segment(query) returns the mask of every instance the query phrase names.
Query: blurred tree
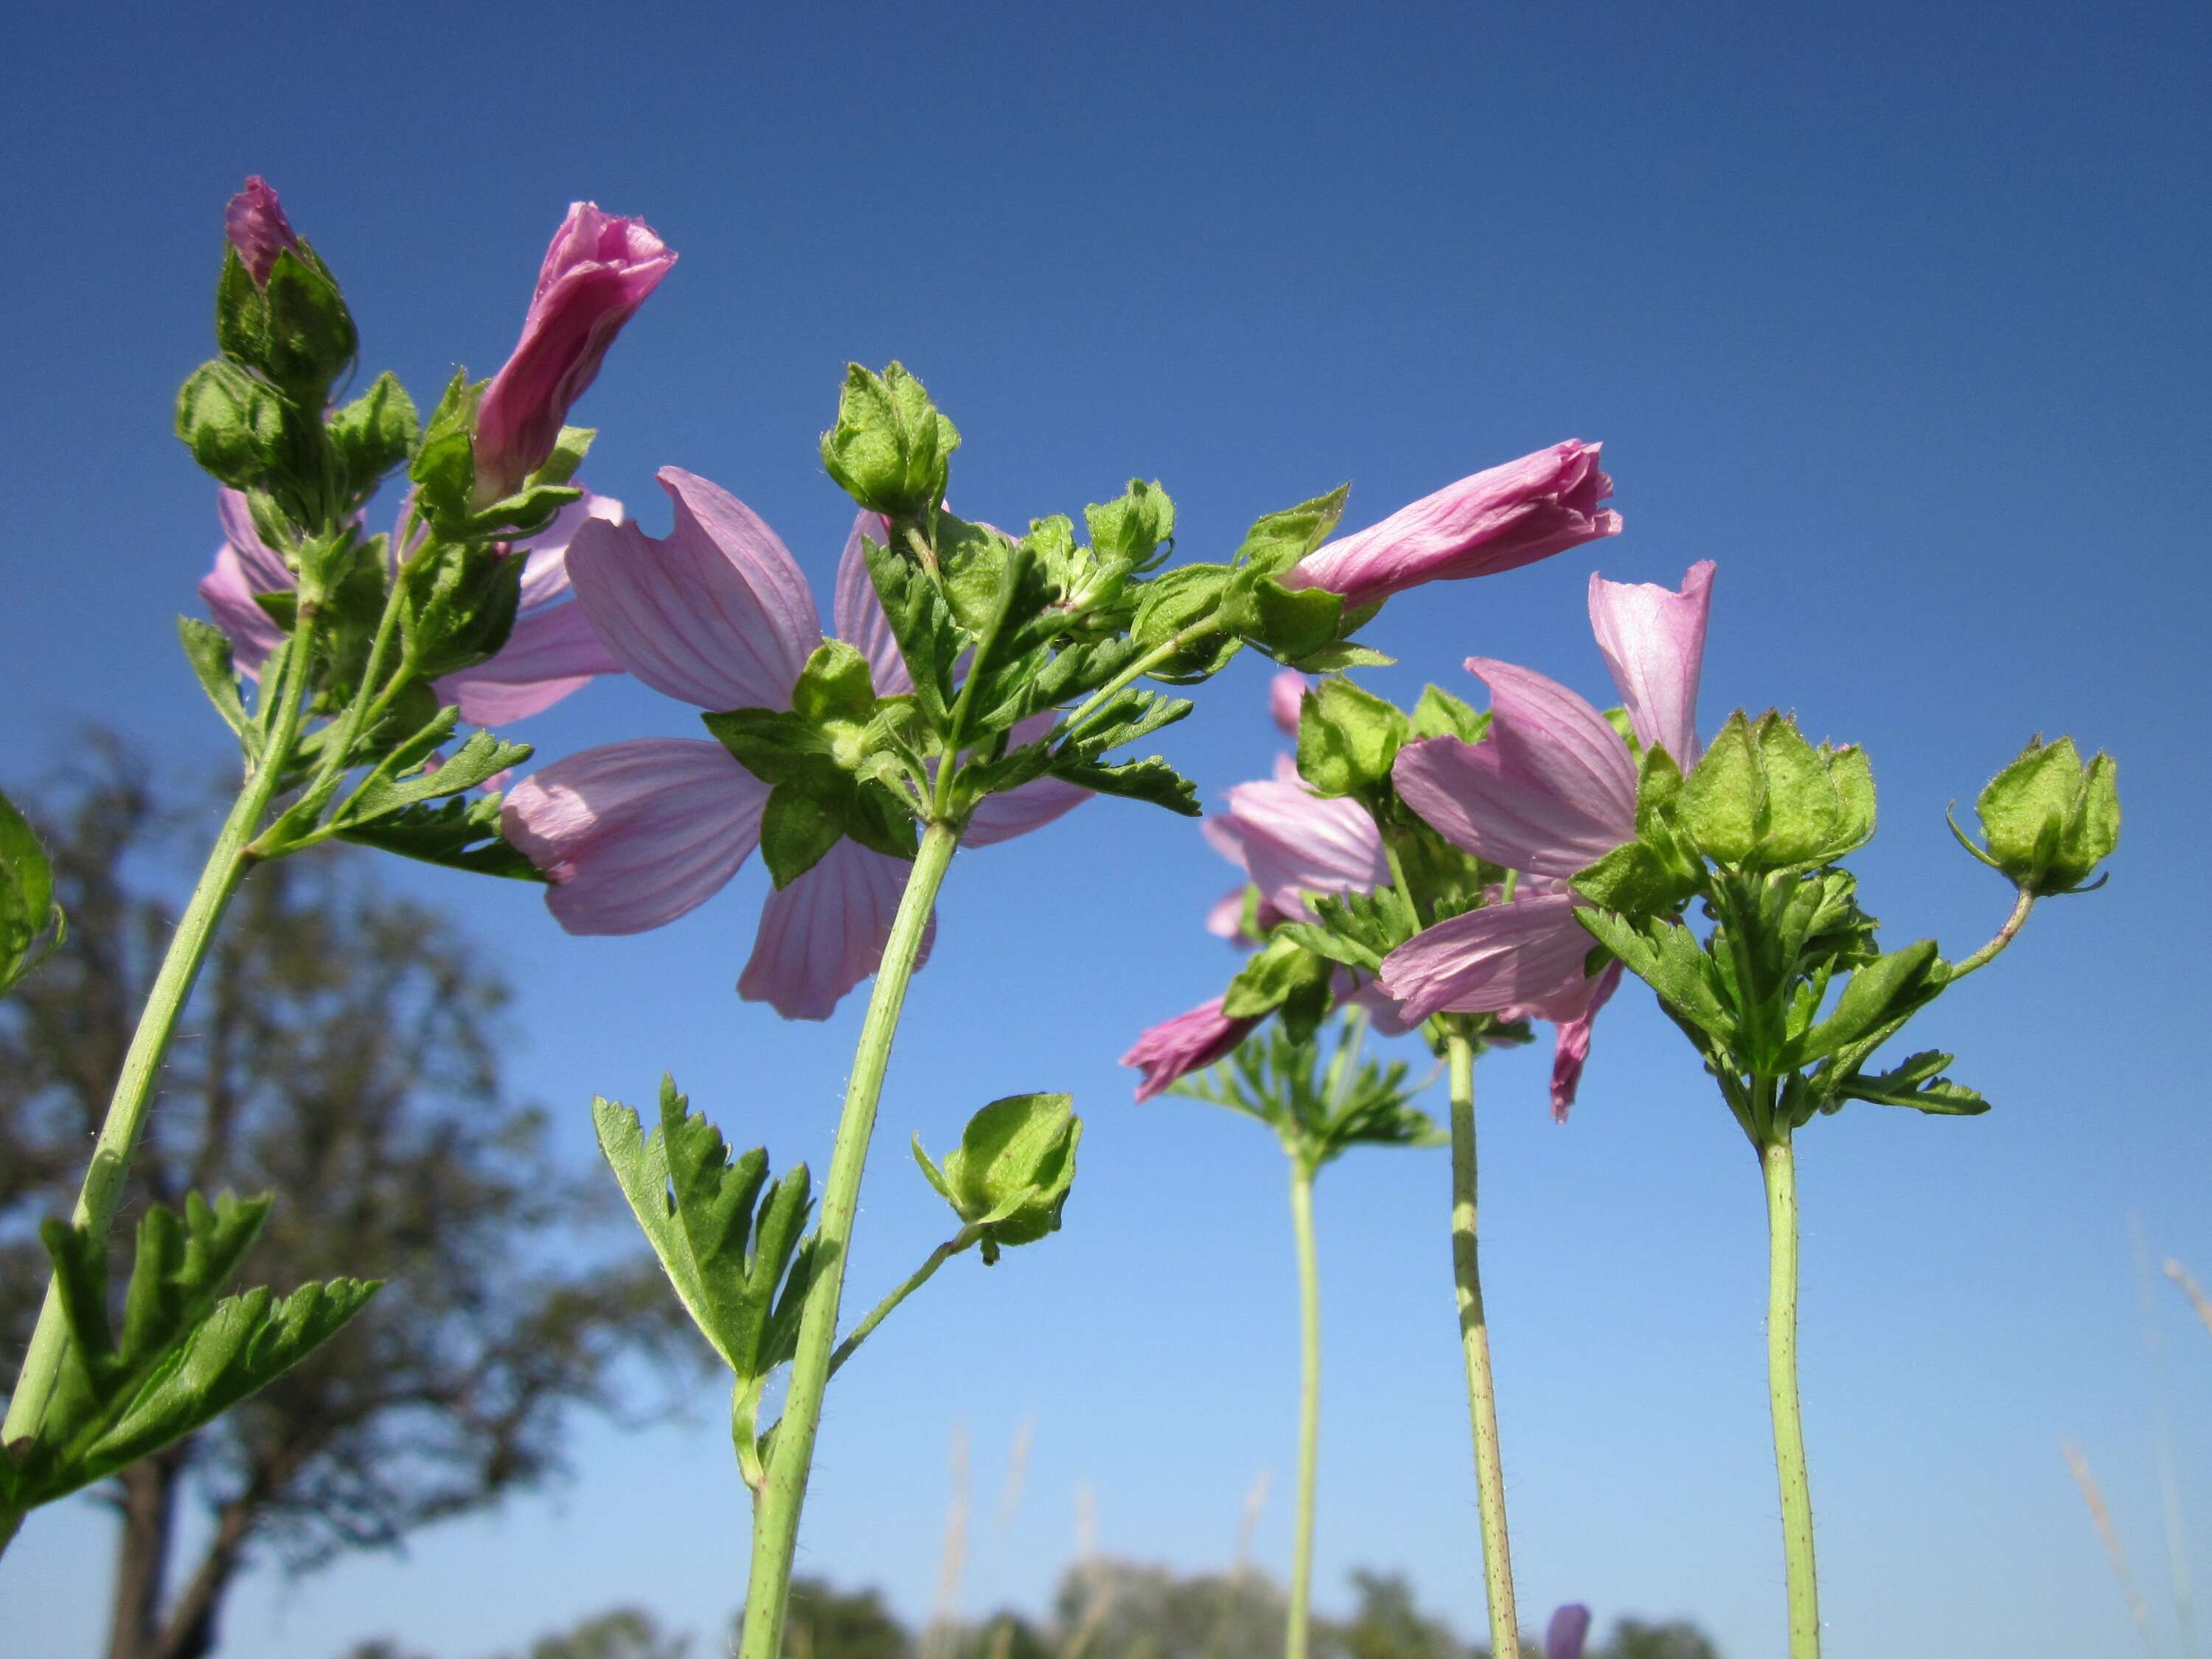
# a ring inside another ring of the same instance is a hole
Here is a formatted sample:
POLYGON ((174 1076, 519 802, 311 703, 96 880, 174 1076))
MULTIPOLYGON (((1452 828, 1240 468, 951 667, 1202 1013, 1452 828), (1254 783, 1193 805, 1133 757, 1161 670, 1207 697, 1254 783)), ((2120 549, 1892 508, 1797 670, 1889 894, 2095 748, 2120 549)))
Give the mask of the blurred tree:
POLYGON ((1276 1659, 1283 1646, 1286 1608, 1282 1589, 1258 1572, 1178 1576, 1164 1568, 1094 1557, 1064 1573, 1054 1602, 1058 1659, 1276 1659))
MULTIPOLYGON (((1423 1615, 1416 1607, 1411 1587, 1401 1576, 1355 1570, 1351 1576, 1357 1600, 1352 1617, 1341 1623, 1329 1622, 1319 1642, 1323 1654, 1347 1659, 1468 1659, 1470 1650, 1445 1623, 1423 1615)), ((1528 1650, 1541 1652, 1540 1642, 1528 1650)))
POLYGON ((1633 1620, 1623 1619, 1616 1623, 1605 1645, 1595 1652, 1593 1659, 1720 1659, 1718 1650, 1696 1626, 1682 1620, 1650 1626, 1633 1620))
POLYGON ((663 1633, 653 1614, 636 1607, 622 1607, 586 1619, 567 1632, 538 1638, 528 1650, 527 1659, 687 1659, 692 1647, 690 1637, 663 1633))
MULTIPOLYGON (((914 1646, 909 1634, 885 1607, 878 1590, 840 1591, 823 1579, 803 1577, 792 1582, 785 1638, 786 1659, 908 1659, 914 1646)), ((732 1626, 733 1632, 742 1624, 742 1611, 732 1626)))
MULTIPOLYGON (((199 1659, 214 1647, 223 1595, 255 1552, 304 1572, 349 1549, 391 1548, 426 1522, 487 1508, 558 1471, 563 1418, 579 1404, 611 1407, 617 1357, 672 1334, 658 1277, 630 1251, 617 1268, 595 1264, 579 1236, 584 1215, 610 1212, 611 1182, 565 1176, 550 1161, 544 1114, 506 1098, 495 1045, 509 990, 482 955, 434 913, 380 892, 355 856, 339 852, 258 870, 239 893, 184 1020, 133 1174, 130 1203, 179 1203, 187 1190, 273 1191, 278 1203, 242 1279, 277 1287, 343 1273, 389 1281, 362 1316, 313 1359, 205 1431, 125 1471, 111 1493, 121 1518, 108 1659, 199 1659), (208 1511, 198 1559, 173 1561, 186 1495, 208 1511)), ((174 921, 155 876, 183 817, 157 800, 143 765, 112 738, 93 738, 27 811, 41 823, 71 923, 69 947, 0 1005, 0 1345, 21 1353, 47 1274, 36 1223, 68 1209, 160 949, 174 921)))

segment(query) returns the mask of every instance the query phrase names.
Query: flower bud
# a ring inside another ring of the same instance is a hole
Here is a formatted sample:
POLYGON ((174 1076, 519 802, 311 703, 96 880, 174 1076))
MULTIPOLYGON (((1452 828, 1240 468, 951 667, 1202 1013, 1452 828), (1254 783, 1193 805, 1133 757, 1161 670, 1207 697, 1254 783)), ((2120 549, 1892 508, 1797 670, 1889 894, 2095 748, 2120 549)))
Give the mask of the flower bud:
POLYGON ((1298 773, 1317 794, 1326 798, 1364 794, 1389 783, 1396 755, 1411 733, 1407 717, 1397 708, 1339 676, 1329 676, 1302 698, 1297 731, 1298 773))
POLYGON ((512 495, 552 457, 568 410, 592 382, 614 338, 659 284, 678 258, 641 219, 607 215, 588 202, 574 204, 547 251, 520 339, 507 363, 490 380, 477 405, 474 440, 475 500, 479 507, 512 495))
POLYGON ((232 362, 216 359, 196 369, 179 391, 175 428, 203 468, 222 483, 242 490, 261 485, 281 464, 284 440, 283 402, 272 389, 232 362))
POLYGON ((248 177, 242 190, 230 199, 226 208, 226 233, 257 289, 265 289, 279 254, 301 246, 281 207, 276 192, 258 174, 248 177))
POLYGON ((320 412, 331 383, 349 370, 357 353, 357 332, 335 278, 310 246, 293 231, 271 188, 257 175, 228 203, 225 222, 233 256, 227 255, 217 295, 216 336, 223 354, 262 374, 303 408, 320 412))
POLYGON ((1075 1174, 1075 1153, 1083 1127, 1066 1094, 1033 1094, 1006 1097, 986 1105, 969 1121, 959 1146, 946 1155, 941 1170, 931 1162, 916 1135, 913 1147, 915 1159, 933 1188, 950 1203, 966 1225, 979 1226, 985 1264, 995 1262, 1001 1247, 1036 1242, 1056 1229, 1075 1174))
POLYGON ((1682 783, 1676 805, 1681 824, 1700 852, 1717 864, 1753 871, 1817 865, 1838 857, 1870 839, 1875 821, 1872 776, 1863 750, 1810 745, 1790 718, 1771 710, 1753 723, 1738 710, 1682 783))
POLYGON ((820 440, 823 465, 834 480, 863 508, 909 521, 922 518, 941 503, 948 482, 950 457, 961 441, 953 423, 938 410, 921 382, 896 361, 880 375, 851 363, 841 393, 836 425, 820 440))
POLYGON ((2038 737, 1984 787, 1976 803, 1987 849, 1968 848, 2030 895, 2040 896, 2077 890, 2116 848, 2120 823, 2116 762, 2100 750, 2085 765, 2069 737, 2046 745, 2038 737))

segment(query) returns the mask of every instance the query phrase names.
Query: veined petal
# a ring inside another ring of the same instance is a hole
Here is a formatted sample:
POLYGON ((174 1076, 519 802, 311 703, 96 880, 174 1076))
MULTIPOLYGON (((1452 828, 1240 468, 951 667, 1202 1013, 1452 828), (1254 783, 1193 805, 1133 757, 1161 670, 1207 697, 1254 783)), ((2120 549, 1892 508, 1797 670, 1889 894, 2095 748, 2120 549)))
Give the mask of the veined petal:
POLYGON ((634 524, 590 519, 577 528, 567 556, 570 577, 594 629, 622 666, 655 690, 708 710, 787 706, 793 684, 822 635, 813 599, 791 554, 767 526, 727 491, 695 475, 669 466, 657 475, 675 506, 675 527, 665 540, 647 537, 634 524))
POLYGON ((549 878, 548 907, 567 932, 583 934, 624 934, 655 928, 689 912, 724 886, 757 843, 760 819, 769 792, 718 744, 696 739, 648 738, 588 749, 538 770, 507 793, 501 810, 502 831, 549 878))
POLYGON ((253 522, 246 494, 225 486, 217 491, 217 513, 227 542, 235 550, 242 573, 256 593, 287 591, 297 586, 297 577, 277 552, 264 543, 253 522))
POLYGON ((1255 1018, 1231 1019, 1223 1013, 1224 999, 1218 997, 1146 1030, 1121 1059, 1121 1064, 1139 1069, 1144 1076, 1133 1097, 1139 1103, 1160 1094, 1182 1077, 1217 1061, 1231 1052, 1259 1022, 1255 1018))
POLYGON ((915 687, 872 580, 862 544, 864 536, 887 545, 890 532, 884 516, 863 510, 857 515, 840 558, 833 595, 832 618, 836 636, 859 649, 869 662, 872 683, 878 696, 911 693, 915 687))
POLYGON ((1552 1000, 1550 1018, 1555 1021, 1555 1045, 1550 1091, 1553 1115, 1556 1121, 1565 1121, 1576 1096, 1589 1054, 1595 1016, 1620 985, 1624 966, 1617 960, 1607 964, 1598 975, 1552 1000))
POLYGON ((582 499, 560 508, 544 531, 514 544, 514 550, 524 553, 526 560, 518 606, 523 615, 553 603, 571 591, 565 556, 576 532, 587 520, 599 519, 619 524, 626 518, 621 501, 586 491, 582 499))
POLYGON ((1246 867, 1268 902, 1286 915, 1307 915, 1301 895, 1372 891, 1390 879, 1379 833, 1365 809, 1350 799, 1322 799, 1297 781, 1291 775, 1237 785, 1229 792, 1231 821, 1241 842, 1246 867))
POLYGON ((1489 1012, 1531 1008, 1559 996, 1583 976, 1583 964, 1595 942, 1573 917, 1574 899, 1564 891, 1517 896, 1512 902, 1479 909, 1436 923, 1386 957, 1379 977, 1384 991, 1398 1001, 1404 1018, 1415 1024, 1440 1011, 1489 1012))
POLYGON ((1403 747, 1394 765, 1394 780, 1402 798, 1426 822, 1455 844, 1495 863, 1530 874, 1570 877, 1635 836, 1636 773, 1626 747, 1604 717, 1578 696, 1538 673, 1492 659, 1469 659, 1467 665, 1492 688, 1493 722, 1484 741, 1471 745, 1452 738, 1429 738, 1403 747))
POLYGON ((285 635, 254 599, 255 592, 290 591, 292 580, 273 587, 257 587, 247 575, 244 560, 228 541, 217 550, 211 571, 198 583, 198 592, 214 621, 230 641, 234 666, 248 678, 257 679, 261 667, 285 635))
POLYGON ((1679 591, 1655 584, 1609 582, 1594 573, 1589 582, 1589 607, 1594 633, 1627 709, 1638 740, 1647 747, 1663 746, 1685 774, 1695 765, 1701 752, 1696 722, 1696 708, 1715 564, 1705 560, 1691 566, 1679 591))
MULTIPOLYGON (((767 1002, 785 1018, 818 1020, 829 1018, 843 995, 878 968, 912 866, 842 839, 814 867, 770 896, 763 910, 753 952, 738 981, 738 993, 744 1000, 767 1002)), ((916 963, 916 970, 926 963, 935 933, 933 915, 916 963)))

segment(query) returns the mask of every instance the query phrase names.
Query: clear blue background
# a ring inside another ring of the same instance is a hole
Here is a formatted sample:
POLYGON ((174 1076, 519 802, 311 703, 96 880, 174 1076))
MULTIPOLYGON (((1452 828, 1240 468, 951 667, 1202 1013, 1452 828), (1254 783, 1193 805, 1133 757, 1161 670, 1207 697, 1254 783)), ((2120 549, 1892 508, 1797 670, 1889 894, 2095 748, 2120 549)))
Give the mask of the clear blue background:
MULTIPOLYGON (((1567 436, 1602 439, 1628 531, 1620 539, 1481 584, 1431 589, 1391 608, 1372 636, 1403 659, 1375 684, 1444 680, 1471 652, 1608 692, 1583 606, 1592 565, 1618 579, 1719 562, 1704 714, 1791 707, 1875 757, 1885 833, 1861 861, 1868 896, 1899 939, 1932 933, 1955 953, 1978 943, 2009 897, 1953 846, 1942 816, 2036 731, 2068 732, 2122 757, 2127 830, 2107 890, 2046 905, 2020 945, 1923 1023, 1998 1108, 1974 1122, 1854 1108, 1803 1140, 1806 1404, 1835 1655, 2046 1656, 2121 1650, 2121 1602, 2057 1452, 2078 1437, 2106 1486, 2148 1599, 2172 1620, 2125 1216, 2212 1278, 2211 1132, 2200 1071, 2209 50, 2202 6, 56 9, 18 12, 9 27, 1 460, 14 550, 7 556, 0 775, 20 781, 85 718, 137 732, 181 772, 224 749, 173 638, 216 539, 210 491, 167 432, 179 379, 208 351, 223 199, 264 172, 343 278, 368 363, 394 366, 426 404, 457 361, 488 373, 504 358, 546 237, 572 197, 649 217, 683 258, 580 412, 604 429, 590 480, 665 528, 654 467, 674 463, 738 491, 826 584, 849 512, 814 450, 843 362, 897 356, 925 377, 966 434, 955 495, 1003 522, 1103 498, 1133 471, 1176 495, 1183 549, 1217 556, 1257 513, 1351 479, 1356 526, 1452 478, 1567 436)), ((887 1285, 946 1227, 900 1144, 945 1144, 977 1103, 1018 1088, 1072 1089, 1089 1121, 1065 1233, 987 1273, 963 1259, 873 1342, 831 1400, 800 1559, 926 1613, 957 1425, 975 1436, 981 1514, 1017 1424, 1036 1413, 1036 1455, 1016 1522, 981 1528, 962 1603, 1038 1603, 1074 1547, 1075 1487, 1093 1491, 1103 1547, 1192 1567, 1224 1563, 1245 1492, 1274 1470, 1258 1559, 1285 1560, 1296 1351, 1282 1166, 1243 1121, 1186 1103, 1130 1105, 1116 1056, 1139 1028, 1218 989, 1230 965, 1200 908, 1226 884, 1194 830, 1113 802, 1004 848, 962 857, 901 1041, 851 1284, 887 1285)), ((1486 1267, 1523 1607, 1689 1613, 1740 1659, 1779 1651, 1780 1569, 1760 1345, 1763 1214, 1752 1158, 1673 1030, 1634 988, 1607 1013, 1573 1123, 1543 1110, 1543 1057, 1485 1062, 1486 1267)), ((739 1598, 745 1519, 712 1389, 689 1426, 576 1441, 576 1480, 295 1585, 257 1576, 234 1600, 224 1651, 314 1657, 374 1632, 463 1659, 623 1599, 704 1628, 739 1598)), ((826 1026, 786 1026, 732 988, 766 877, 630 940, 568 939, 528 890, 394 868, 392 879, 447 906, 523 983, 512 1069, 586 1158, 593 1090, 644 1099, 663 1066, 781 1161, 824 1158, 861 999, 826 1026)), ((1481 1591, 1437 1154, 1354 1157, 1320 1195, 1328 1365, 1319 1559, 1327 1605, 1358 1564, 1404 1570, 1464 1631, 1480 1627, 1481 1591)), ((109 1520, 88 1502, 40 1517, 0 1571, 9 1653, 74 1659, 104 1620, 109 1520)), ((2179 1475, 2207 1592, 2212 1592, 2212 1340, 2163 1285, 2179 1475)), ((1262 773, 1273 738, 1260 664, 1214 685, 1168 750, 1212 792, 1262 773)), ((689 712, 629 684, 597 686, 521 730, 549 755, 632 733, 693 730, 689 712)))

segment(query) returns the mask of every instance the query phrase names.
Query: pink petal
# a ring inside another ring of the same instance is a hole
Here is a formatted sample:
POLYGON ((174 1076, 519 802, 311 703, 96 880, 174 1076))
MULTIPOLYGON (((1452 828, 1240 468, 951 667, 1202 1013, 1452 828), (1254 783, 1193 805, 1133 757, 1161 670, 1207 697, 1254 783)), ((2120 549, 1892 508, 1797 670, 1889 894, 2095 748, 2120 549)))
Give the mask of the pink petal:
POLYGON ((1144 1077, 1133 1097, 1139 1103, 1159 1095, 1182 1077, 1213 1063, 1232 1052, 1259 1021, 1254 1018, 1232 1019, 1223 1015, 1223 998, 1218 998, 1146 1030, 1121 1059, 1121 1064, 1139 1069, 1144 1077))
POLYGON ((1564 1007, 1552 1016, 1556 1022, 1554 1057, 1550 1089, 1552 1111, 1555 1121, 1565 1122, 1576 1096, 1589 1050, 1595 1015, 1618 988, 1624 969, 1617 959, 1608 963, 1595 978, 1554 1002, 1579 1001, 1579 1009, 1569 1013, 1564 1007))
POLYGON ((594 518, 578 527, 567 557, 570 577, 593 628, 620 665, 653 689, 708 710, 787 707, 793 683, 823 635, 811 594, 788 550, 767 526, 727 491, 696 476, 670 466, 657 475, 675 504, 675 526, 665 540, 648 537, 633 522, 617 525, 594 518))
POLYGON ((565 557, 576 531, 589 519, 600 519, 620 524, 626 516, 621 501, 586 492, 581 500, 560 508, 544 531, 514 544, 514 549, 527 555, 519 607, 524 614, 551 604, 566 595, 571 587, 565 557))
POLYGON ((242 492, 225 486, 217 492, 217 514, 228 543, 235 550, 243 574, 256 592, 289 591, 297 585, 297 578, 280 553, 266 545, 253 523, 246 496, 242 492))
POLYGON ((836 637, 857 647, 868 660, 878 696, 896 696, 912 692, 915 687, 870 576, 862 543, 864 534, 883 545, 888 543, 890 530, 884 516, 862 510, 857 516, 839 561, 833 597, 833 623, 836 637))
POLYGON ((1492 862, 1528 873, 1570 877, 1635 836, 1636 772, 1626 745, 1605 717, 1573 692, 1538 673, 1491 659, 1469 659, 1467 665, 1492 688, 1493 722, 1484 741, 1470 745, 1451 737, 1425 739, 1402 748, 1393 768, 1399 793, 1418 815, 1455 844, 1492 862))
MULTIPOLYGON (((873 851, 848 839, 840 842, 817 865, 787 886, 772 894, 763 909, 753 952, 738 983, 740 997, 768 1003, 786 1018, 827 1019, 846 993, 878 968, 912 865, 873 851)), ((916 968, 927 962, 936 925, 933 915, 916 968)))
POLYGON ((1244 933, 1243 921, 1247 887, 1242 884, 1222 896, 1208 909, 1205 925, 1206 931, 1215 936, 1241 945, 1249 943, 1244 933))
POLYGON ((1302 715, 1303 699, 1310 684, 1305 676, 1293 670, 1284 670, 1272 678, 1269 689, 1269 706, 1271 716, 1280 730, 1294 739, 1297 735, 1302 715))
POLYGON ((215 623, 230 640, 234 666, 248 678, 258 679, 261 666, 284 638, 283 632, 254 599, 254 592, 289 591, 293 585, 289 580, 279 587, 257 588, 246 575, 245 563, 234 547, 227 542, 216 553, 213 568, 198 585, 198 591, 215 623))
POLYGON ((580 604, 558 605, 519 618, 502 650, 482 663, 432 683, 441 702, 457 702, 463 720, 479 726, 503 725, 543 711, 597 677, 623 671, 596 635, 580 604))
POLYGON ((1252 878, 1269 902, 1286 915, 1308 915, 1300 895, 1371 891, 1390 879, 1379 833, 1365 809, 1350 799, 1320 799, 1296 779, 1294 769, 1288 776, 1238 785, 1229 792, 1231 821, 1252 878))
POLYGON ((1692 565, 1680 590, 1669 590, 1656 584, 1611 582, 1592 574, 1588 602, 1593 630, 1629 713, 1635 734, 1645 747, 1663 746, 1686 774, 1701 754, 1696 724, 1696 708, 1715 565, 1709 560, 1692 565))
POLYGON ((1498 1012, 1543 1004, 1565 993, 1583 978, 1583 965, 1595 942, 1573 917, 1574 899, 1565 892, 1542 892, 1447 919, 1423 931, 1384 958, 1380 978, 1384 991, 1398 1001, 1404 1018, 1415 1024, 1439 1012, 1498 1012))
POLYGON ((716 743, 694 739, 647 738, 587 749, 532 773, 507 795, 501 809, 502 833, 549 878, 548 906, 565 930, 580 934, 624 934, 649 930, 688 913, 724 886, 757 843, 760 818, 769 792, 716 743))
POLYGON ((1591 1620, 1589 1609, 1579 1604, 1568 1604, 1557 1608, 1548 1624, 1545 1641, 1544 1659, 1583 1659, 1584 1646, 1591 1620))
POLYGON ((1570 441, 1467 477, 1410 505, 1368 529, 1329 543, 1309 555, 1283 579, 1291 586, 1318 586, 1342 594, 1349 609, 1429 581, 1482 576, 1513 568, 1621 530, 1621 516, 1598 505, 1612 495, 1612 483, 1598 466, 1601 446, 1570 441))
POLYGON ((226 210, 226 234, 241 258, 256 288, 265 288, 277 258, 285 251, 297 248, 300 244, 280 204, 277 194, 259 175, 248 176, 241 191, 228 200, 226 210))

